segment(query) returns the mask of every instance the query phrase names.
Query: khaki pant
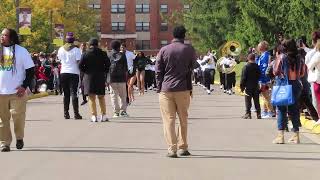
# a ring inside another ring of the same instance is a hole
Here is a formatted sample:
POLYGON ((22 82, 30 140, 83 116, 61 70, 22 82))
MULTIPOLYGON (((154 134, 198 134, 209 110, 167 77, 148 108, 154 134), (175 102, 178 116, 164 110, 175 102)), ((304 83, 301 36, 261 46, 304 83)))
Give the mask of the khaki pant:
POLYGON ((126 84, 125 82, 122 83, 112 83, 110 84, 110 88, 111 94, 110 92, 112 106, 115 113, 119 113, 121 111, 126 111, 127 106, 126 97, 127 99, 126 84))
POLYGON ((91 113, 93 116, 97 116, 97 110, 96 101, 96 97, 98 97, 99 104, 100 108, 100 111, 102 115, 106 115, 106 104, 105 100, 104 95, 96 95, 90 94, 89 97, 89 102, 91 113))
POLYGON ((168 150, 172 152, 176 152, 178 148, 179 149, 188 150, 187 137, 187 125, 188 111, 190 103, 190 91, 182 91, 180 92, 161 92, 159 95, 160 109, 163 121, 164 135, 167 143, 169 147, 168 150), (176 132, 176 122, 175 124, 176 117, 177 113, 179 118, 180 123, 178 127, 178 132, 176 132))
POLYGON ((24 137, 25 120, 26 116, 26 109, 27 95, 24 96, 19 98, 18 96, 14 95, 0 95, 0 144, 2 145, 6 145, 10 146, 10 145, 12 141, 12 136, 10 126, 10 121, 11 117, 12 117, 14 124, 14 130, 16 138, 17 139, 23 139, 24 137))

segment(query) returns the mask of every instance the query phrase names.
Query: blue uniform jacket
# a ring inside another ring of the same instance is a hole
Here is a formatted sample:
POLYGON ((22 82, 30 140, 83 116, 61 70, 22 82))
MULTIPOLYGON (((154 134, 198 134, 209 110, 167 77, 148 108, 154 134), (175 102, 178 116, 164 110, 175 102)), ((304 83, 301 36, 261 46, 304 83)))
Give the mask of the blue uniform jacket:
POLYGON ((269 79, 266 75, 266 71, 267 69, 270 56, 270 53, 267 51, 265 52, 256 58, 256 62, 259 67, 261 74, 259 79, 259 83, 261 84, 265 84, 270 82, 270 77, 269 79))

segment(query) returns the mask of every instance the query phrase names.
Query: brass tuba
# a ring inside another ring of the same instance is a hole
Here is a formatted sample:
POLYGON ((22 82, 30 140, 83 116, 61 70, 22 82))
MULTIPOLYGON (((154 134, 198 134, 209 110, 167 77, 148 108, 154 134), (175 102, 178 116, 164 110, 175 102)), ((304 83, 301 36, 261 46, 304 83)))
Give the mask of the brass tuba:
POLYGON ((234 72, 236 66, 235 65, 230 67, 231 68, 222 68, 222 65, 221 67, 220 63, 225 57, 229 55, 235 57, 240 56, 241 52, 241 44, 237 41, 228 41, 222 46, 221 51, 221 56, 219 60, 217 62, 217 69, 220 73, 221 72, 228 74, 232 72, 234 72))

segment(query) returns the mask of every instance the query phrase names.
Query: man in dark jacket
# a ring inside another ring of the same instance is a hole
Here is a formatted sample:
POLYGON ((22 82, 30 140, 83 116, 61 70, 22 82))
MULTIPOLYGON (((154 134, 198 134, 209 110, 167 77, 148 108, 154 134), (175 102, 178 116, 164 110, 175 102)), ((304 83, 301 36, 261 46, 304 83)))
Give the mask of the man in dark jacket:
POLYGON ((89 95, 89 102, 92 116, 91 119, 92 122, 98 122, 97 114, 96 101, 96 95, 98 97, 101 113, 100 121, 103 122, 108 121, 106 114, 106 104, 104 96, 105 96, 105 90, 106 74, 108 73, 110 65, 110 61, 106 53, 99 48, 98 47, 98 43, 99 43, 97 39, 94 38, 89 40, 89 50, 84 53, 80 61, 79 66, 80 70, 84 73, 83 79, 83 83, 84 95, 89 95))
POLYGON ((123 117, 127 117, 128 115, 126 111, 127 107, 126 97, 127 97, 126 89, 127 75, 128 70, 127 61, 125 54, 121 53, 120 50, 121 43, 118 41, 112 41, 111 43, 112 51, 108 56, 110 60, 111 64, 110 69, 110 89, 111 93, 110 93, 112 105, 114 109, 114 113, 113 117, 117 117, 121 116, 123 117), (119 101, 118 99, 120 99, 120 103, 119 101))
POLYGON ((259 100, 259 86, 258 84, 259 78, 261 74, 259 67, 255 62, 255 55, 253 54, 249 54, 247 58, 248 62, 243 68, 242 71, 241 81, 240 84, 241 92, 245 92, 245 98, 246 114, 242 117, 245 119, 251 119, 251 108, 252 104, 251 102, 253 97, 255 107, 257 112, 257 118, 261 120, 261 110, 259 100))
POLYGON ((180 156, 189 156, 187 139, 188 109, 189 109, 192 86, 191 79, 191 74, 194 68, 200 65, 196 61, 196 54, 194 48, 188 44, 184 44, 186 29, 182 26, 176 26, 173 33, 174 37, 175 38, 170 45, 163 47, 158 54, 156 61, 156 76, 158 91, 159 92, 160 110, 162 115, 164 128, 164 133, 168 146, 168 152, 167 156, 171 158, 177 158, 177 149, 180 156), (177 135, 175 128, 176 113, 177 115, 178 113, 180 124, 177 135))

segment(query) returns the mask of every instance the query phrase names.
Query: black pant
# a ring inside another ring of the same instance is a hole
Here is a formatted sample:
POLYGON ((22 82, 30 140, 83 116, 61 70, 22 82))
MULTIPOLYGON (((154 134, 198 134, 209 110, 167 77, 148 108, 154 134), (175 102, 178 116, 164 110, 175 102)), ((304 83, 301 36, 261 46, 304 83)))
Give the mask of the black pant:
POLYGON ((308 112, 311 116, 313 120, 317 121, 319 119, 318 114, 312 103, 312 100, 309 93, 304 92, 304 93, 301 94, 300 99, 299 108, 300 110, 302 105, 304 105, 306 108, 308 112))
POLYGON ((230 72, 230 74, 225 74, 224 85, 223 83, 224 89, 225 90, 231 90, 232 88, 233 82, 233 78, 232 80, 233 76, 230 72))
POLYGON ((220 81, 220 85, 223 85, 224 87, 225 81, 225 74, 221 72, 219 72, 220 81))
POLYGON ((259 94, 258 90, 251 90, 251 93, 250 91, 246 91, 245 99, 246 113, 249 114, 251 113, 252 101, 253 98, 254 102, 255 108, 258 114, 262 113, 261 112, 260 104, 259 99, 259 94))
POLYGON ((70 94, 72 98, 72 103, 74 111, 75 114, 79 114, 79 110, 78 95, 79 79, 79 75, 75 74, 66 73, 62 73, 61 76, 61 84, 64 94, 64 111, 65 113, 69 111, 70 99, 70 94))
POLYGON ((203 73, 204 81, 204 85, 209 91, 210 89, 210 85, 212 84, 214 80, 215 70, 213 69, 205 69, 203 73))
POLYGON ((153 74, 152 76, 153 71, 149 70, 145 70, 145 87, 146 91, 149 87, 151 87, 153 83, 153 74))

